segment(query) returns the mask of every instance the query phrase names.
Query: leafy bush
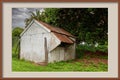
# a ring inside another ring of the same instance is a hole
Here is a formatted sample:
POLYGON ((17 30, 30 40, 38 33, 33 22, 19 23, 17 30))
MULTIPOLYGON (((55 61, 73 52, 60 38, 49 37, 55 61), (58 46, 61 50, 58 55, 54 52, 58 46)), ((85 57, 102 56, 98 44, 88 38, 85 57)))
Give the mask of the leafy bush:
POLYGON ((19 27, 17 27, 13 29, 12 32, 12 37, 20 37, 21 32, 22 34, 23 29, 19 27))
POLYGON ((96 46, 92 44, 86 44, 88 43, 84 44, 81 44, 77 45, 76 50, 76 57, 79 58, 83 58, 85 52, 90 52, 94 53, 98 51, 98 52, 107 53, 108 51, 108 44, 100 45, 100 44, 97 46, 96 46))
POLYGON ((106 41, 104 45, 99 45, 96 47, 96 51, 99 51, 104 53, 108 53, 108 43, 106 41))
POLYGON ((78 58, 82 58, 84 55, 84 48, 79 46, 77 46, 76 49, 76 57, 78 58))
POLYGON ((96 51, 95 48, 94 49, 92 45, 84 44, 85 45, 81 44, 79 45, 77 45, 76 50, 76 57, 78 58, 82 58, 83 57, 85 52, 87 51, 94 52, 96 51))

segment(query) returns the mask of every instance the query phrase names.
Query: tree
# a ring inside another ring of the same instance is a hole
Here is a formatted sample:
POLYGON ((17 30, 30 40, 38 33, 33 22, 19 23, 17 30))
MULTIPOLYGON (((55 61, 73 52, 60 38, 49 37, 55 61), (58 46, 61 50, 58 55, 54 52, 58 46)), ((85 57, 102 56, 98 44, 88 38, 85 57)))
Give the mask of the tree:
POLYGON ((25 21, 25 22, 26 28, 28 24, 34 19, 38 20, 39 22, 41 19, 40 11, 38 10, 36 10, 35 14, 34 12, 30 12, 31 14, 30 18, 26 18, 25 21))
POLYGON ((107 21, 108 15, 108 9, 106 8, 46 8, 44 14, 46 16, 45 20, 42 21, 44 21, 55 26, 58 26, 68 31, 72 34, 76 36, 77 37, 77 41, 78 43, 80 42, 84 42, 82 41, 95 44, 97 42, 103 44, 107 41, 108 37, 107 38, 108 28, 108 19, 107 21))
POLYGON ((16 48, 15 43, 17 45, 18 42, 20 38, 20 34, 22 33, 23 29, 19 27, 17 27, 13 29, 12 32, 12 47, 15 46, 16 48))
POLYGON ((22 34, 23 28, 17 27, 13 29, 12 32, 12 37, 20 37, 21 32, 22 34))

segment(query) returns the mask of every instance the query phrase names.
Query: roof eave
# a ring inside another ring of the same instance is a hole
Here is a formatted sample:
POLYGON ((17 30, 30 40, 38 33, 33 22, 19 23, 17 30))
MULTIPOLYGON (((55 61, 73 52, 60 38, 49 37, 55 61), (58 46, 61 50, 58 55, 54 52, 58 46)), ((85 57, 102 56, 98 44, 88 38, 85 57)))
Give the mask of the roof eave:
POLYGON ((33 24, 34 20, 32 20, 29 24, 20 35, 20 37, 23 36, 24 33, 29 29, 32 24, 33 24))

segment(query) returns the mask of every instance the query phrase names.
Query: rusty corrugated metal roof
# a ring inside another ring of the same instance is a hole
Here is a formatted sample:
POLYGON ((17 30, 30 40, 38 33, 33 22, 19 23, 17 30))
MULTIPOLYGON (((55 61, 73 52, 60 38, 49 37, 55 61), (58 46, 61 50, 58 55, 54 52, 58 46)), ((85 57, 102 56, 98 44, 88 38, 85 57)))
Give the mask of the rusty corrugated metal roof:
POLYGON ((40 21, 37 21, 40 23, 50 30, 51 30, 53 34, 55 34, 56 37, 62 42, 66 43, 70 43, 71 44, 75 42, 73 41, 68 37, 75 37, 68 32, 63 29, 56 27, 54 27, 44 22, 40 21))
POLYGON ((47 28, 51 30, 53 32, 59 33, 62 34, 73 37, 75 36, 72 35, 68 32, 61 28, 57 27, 55 27, 44 22, 40 21, 39 22, 47 28))
POLYGON ((53 32, 57 38, 61 41, 65 43, 72 43, 70 44, 74 43, 68 36, 57 33, 53 32))

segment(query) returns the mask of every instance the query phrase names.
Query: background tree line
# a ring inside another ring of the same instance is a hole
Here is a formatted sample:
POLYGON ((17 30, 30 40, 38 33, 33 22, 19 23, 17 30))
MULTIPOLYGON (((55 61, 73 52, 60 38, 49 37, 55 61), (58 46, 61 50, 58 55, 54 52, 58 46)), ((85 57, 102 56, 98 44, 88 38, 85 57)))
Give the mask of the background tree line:
POLYGON ((36 13, 31 12, 31 17, 26 19, 25 22, 27 26, 32 20, 33 19, 40 20, 50 24, 56 27, 59 27, 64 29, 69 32, 75 36, 76 36, 77 40, 77 43, 83 42, 83 41, 88 43, 95 44, 95 43, 104 44, 108 42, 108 34, 107 36, 108 30, 108 9, 106 8, 47 8, 41 13, 37 10, 36 9, 36 13))

